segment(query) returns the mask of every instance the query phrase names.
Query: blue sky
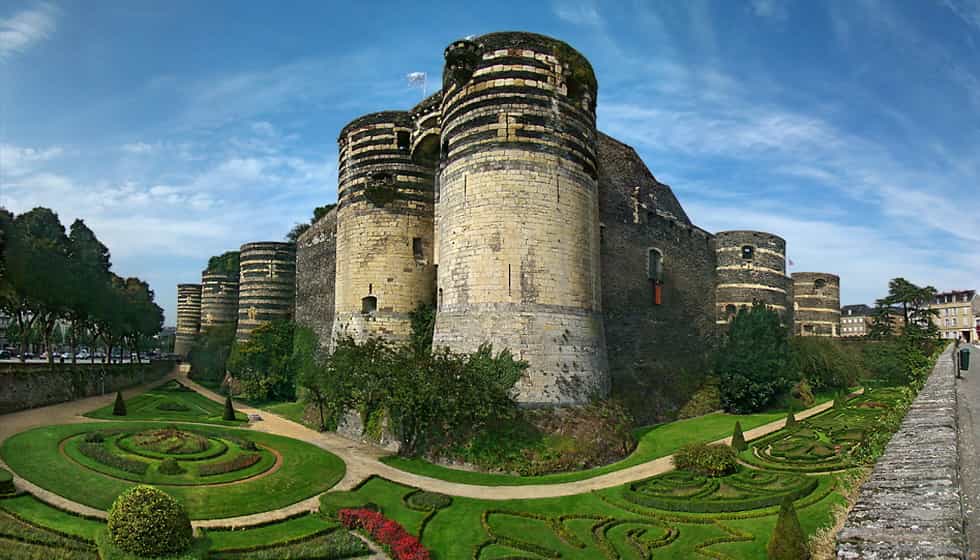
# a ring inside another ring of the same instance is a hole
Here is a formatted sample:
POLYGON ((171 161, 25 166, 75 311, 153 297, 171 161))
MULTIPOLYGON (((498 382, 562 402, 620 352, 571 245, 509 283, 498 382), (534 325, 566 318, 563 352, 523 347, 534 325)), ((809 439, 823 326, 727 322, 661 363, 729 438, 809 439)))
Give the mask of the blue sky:
POLYGON ((116 273, 148 279, 173 325, 177 282, 195 282, 208 257, 249 241, 281 239, 295 222, 307 220, 313 207, 336 199, 336 135, 346 122, 366 112, 411 107, 423 94, 407 85, 405 74, 426 71, 433 86, 441 82, 442 49, 455 38, 501 30, 530 30, 566 40, 592 60, 599 82, 599 128, 636 147, 658 179, 671 185, 693 220, 707 230, 759 229, 785 236, 793 270, 840 273, 844 303, 869 303, 884 292, 888 279, 898 275, 942 289, 978 288, 980 283, 980 0, 908 0, 589 2, 309 2, 46 2, 7 0, 0 7, 0 202, 17 213, 38 205, 55 208, 65 224, 83 217, 111 249, 116 273))

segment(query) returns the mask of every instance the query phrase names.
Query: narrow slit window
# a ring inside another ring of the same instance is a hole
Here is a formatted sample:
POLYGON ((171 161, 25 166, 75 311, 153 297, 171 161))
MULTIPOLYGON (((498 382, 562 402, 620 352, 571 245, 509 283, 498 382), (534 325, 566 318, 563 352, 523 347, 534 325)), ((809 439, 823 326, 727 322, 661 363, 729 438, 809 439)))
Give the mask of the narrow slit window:
POLYGON ((741 254, 743 260, 751 260, 754 258, 754 254, 755 248, 750 245, 746 245, 741 248, 741 254))
POLYGON ((414 259, 418 261, 424 260, 424 255, 423 240, 419 237, 415 237, 412 241, 412 247, 414 259))
POLYGON ((662 304, 663 279, 663 256, 658 249, 650 249, 648 252, 648 278, 652 286, 653 305, 658 305, 662 304))
POLYGON ((408 131, 397 131, 396 138, 398 149, 404 151, 408 151, 410 147, 410 136, 408 131))

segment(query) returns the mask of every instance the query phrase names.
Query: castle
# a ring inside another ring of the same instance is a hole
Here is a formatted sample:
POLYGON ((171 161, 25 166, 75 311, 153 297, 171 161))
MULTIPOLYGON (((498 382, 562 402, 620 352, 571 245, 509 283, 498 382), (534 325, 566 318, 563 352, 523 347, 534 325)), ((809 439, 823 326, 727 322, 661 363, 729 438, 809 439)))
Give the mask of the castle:
POLYGON ((296 249, 295 319, 315 331, 326 346, 342 334, 361 340, 373 335, 400 342, 410 337, 410 313, 421 304, 436 306, 434 346, 469 352, 488 342, 530 363, 518 389, 519 400, 528 405, 572 404, 609 393, 611 385, 637 383, 657 388, 649 406, 676 407, 671 391, 687 395, 701 382, 705 349, 739 308, 760 300, 779 312, 785 324, 800 334, 836 335, 839 327, 839 280, 833 274, 786 275, 786 242, 776 235, 750 231, 710 233, 692 223, 669 186, 659 183, 632 148, 596 130, 597 81, 589 61, 565 42, 532 33, 503 32, 457 41, 446 47, 443 88, 410 110, 373 113, 354 119, 340 131, 338 205, 299 238, 296 249))

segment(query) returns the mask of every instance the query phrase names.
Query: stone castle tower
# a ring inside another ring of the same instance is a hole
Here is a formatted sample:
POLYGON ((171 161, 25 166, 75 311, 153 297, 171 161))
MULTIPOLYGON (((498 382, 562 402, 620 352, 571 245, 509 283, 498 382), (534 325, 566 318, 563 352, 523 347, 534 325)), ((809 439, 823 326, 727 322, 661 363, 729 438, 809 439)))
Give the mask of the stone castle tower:
POLYGON ((442 108, 442 157, 439 175, 438 228, 438 307, 434 344, 458 351, 472 351, 487 341, 499 349, 508 348, 530 364, 529 374, 519 385, 522 400, 531 403, 580 402, 593 393, 607 391, 605 344, 601 313, 595 111, 596 82, 589 62, 563 42, 523 33, 496 33, 470 41, 458 41, 446 48, 442 108))
POLYGON ((277 320, 290 320, 294 316, 296 276, 296 247, 293 243, 271 242, 254 242, 241 245, 240 252, 238 311, 236 337, 239 342, 248 340, 253 330, 262 325, 277 320))
POLYGON ((178 300, 177 305, 177 321, 175 339, 174 353, 183 358, 187 357, 200 330, 201 314, 201 304, 202 288, 201 284, 178 284, 177 289, 178 300))
POLYGON ((792 274, 794 293, 795 334, 801 336, 839 336, 841 311, 840 296, 840 278, 834 274, 814 272, 797 272, 792 274))
POLYGON ((724 231, 716 234, 717 265, 716 270, 716 322, 723 325, 728 323, 741 307, 750 307, 757 301, 778 312, 784 324, 791 329, 793 320, 792 305, 792 281, 786 274, 786 241, 775 234, 755 231, 724 231))

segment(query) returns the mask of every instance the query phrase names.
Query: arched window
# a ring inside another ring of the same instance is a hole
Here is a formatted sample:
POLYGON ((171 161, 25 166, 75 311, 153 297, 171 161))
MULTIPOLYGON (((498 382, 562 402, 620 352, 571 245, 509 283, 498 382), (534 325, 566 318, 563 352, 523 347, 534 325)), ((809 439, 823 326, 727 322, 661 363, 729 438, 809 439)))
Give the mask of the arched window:
POLYGON ((369 314, 373 313, 377 311, 377 296, 367 296, 362 299, 362 314, 369 314))
POLYGON ((648 279, 660 284, 663 282, 663 254, 657 249, 652 248, 648 250, 648 279))
POLYGON ((827 282, 824 278, 819 278, 814 281, 814 288, 818 290, 822 289, 826 286, 827 282))
POLYGON ((748 245, 744 245, 741 249, 742 260, 752 260, 754 257, 754 253, 755 247, 748 245))
POLYGON ((737 309, 735 305, 733 304, 728 304, 725 308, 726 315, 730 318, 737 314, 737 309))

